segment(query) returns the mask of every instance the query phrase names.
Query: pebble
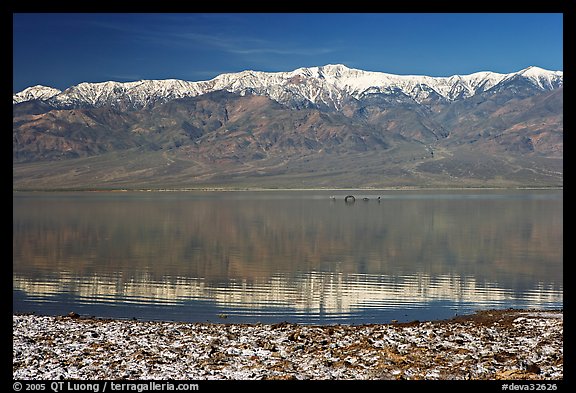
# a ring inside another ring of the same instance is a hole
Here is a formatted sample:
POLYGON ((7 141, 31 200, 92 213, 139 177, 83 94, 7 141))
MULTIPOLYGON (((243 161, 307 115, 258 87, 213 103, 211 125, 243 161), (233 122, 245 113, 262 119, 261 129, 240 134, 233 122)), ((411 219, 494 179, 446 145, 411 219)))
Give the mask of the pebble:
POLYGON ((318 326, 283 323, 271 325, 251 324, 152 322, 125 320, 104 320, 73 315, 61 316, 13 315, 13 379, 123 379, 136 380, 275 379, 422 379, 445 380, 470 379, 516 379, 559 380, 563 378, 563 311, 491 310, 467 317, 460 317, 452 320, 370 325, 334 325, 318 326))

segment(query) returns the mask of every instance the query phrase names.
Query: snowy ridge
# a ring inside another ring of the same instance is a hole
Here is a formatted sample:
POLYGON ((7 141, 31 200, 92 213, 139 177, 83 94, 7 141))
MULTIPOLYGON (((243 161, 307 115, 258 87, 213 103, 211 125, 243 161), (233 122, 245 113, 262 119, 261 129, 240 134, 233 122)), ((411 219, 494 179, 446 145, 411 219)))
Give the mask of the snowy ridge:
POLYGON ((563 71, 548 71, 538 67, 532 66, 513 74, 509 78, 516 76, 520 76, 525 77, 544 90, 549 90, 555 88, 558 79, 563 80, 563 71))
POLYGON ((40 85, 29 87, 18 93, 13 95, 13 104, 33 100, 47 100, 63 92, 60 91, 60 90, 53 88, 40 85))
POLYGON ((281 103, 302 106, 324 106, 339 110, 347 99, 361 100, 375 94, 400 95, 420 103, 430 100, 452 101, 469 97, 490 89, 498 84, 518 78, 524 79, 540 90, 549 90, 563 86, 563 72, 546 70, 532 66, 514 73, 502 74, 486 71, 465 75, 456 75, 448 77, 436 77, 413 75, 398 75, 354 69, 338 64, 316 67, 300 68, 290 72, 278 72, 246 71, 222 74, 211 80, 194 82, 173 79, 163 80, 144 80, 124 83, 111 81, 98 83, 81 83, 63 91, 43 86, 33 86, 13 95, 13 104, 36 99, 43 100, 56 107, 88 106, 93 107, 108 105, 124 108, 145 108, 160 102, 164 102, 183 97, 192 97, 215 91, 222 90, 242 94, 264 95, 281 103))

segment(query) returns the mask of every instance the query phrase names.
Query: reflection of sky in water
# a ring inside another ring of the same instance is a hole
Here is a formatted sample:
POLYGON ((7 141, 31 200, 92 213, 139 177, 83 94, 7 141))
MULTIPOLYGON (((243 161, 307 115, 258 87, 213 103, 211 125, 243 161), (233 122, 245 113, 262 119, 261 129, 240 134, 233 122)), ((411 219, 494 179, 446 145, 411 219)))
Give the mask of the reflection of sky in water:
POLYGON ((562 308, 562 192, 530 191, 421 192, 355 193, 370 197, 370 202, 358 200, 352 206, 343 204, 343 196, 350 192, 273 192, 249 193, 208 193, 48 194, 48 198, 26 194, 14 197, 14 252, 13 269, 14 311, 63 314, 73 311, 95 316, 195 321, 218 320, 217 314, 226 314, 228 322, 263 322, 272 321, 373 323, 419 319, 445 318, 479 309, 516 307, 539 308, 562 308), (381 194, 383 202, 374 201, 381 194))

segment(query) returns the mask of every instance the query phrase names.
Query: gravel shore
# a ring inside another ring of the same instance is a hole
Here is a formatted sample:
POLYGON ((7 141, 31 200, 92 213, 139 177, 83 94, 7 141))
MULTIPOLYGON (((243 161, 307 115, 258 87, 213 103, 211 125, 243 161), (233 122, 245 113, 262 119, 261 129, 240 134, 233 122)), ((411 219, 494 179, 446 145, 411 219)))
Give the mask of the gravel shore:
POLYGON ((141 380, 274 379, 352 380, 365 379, 422 379, 445 380, 475 379, 484 380, 563 380, 563 311, 492 310, 448 320, 374 325, 331 325, 317 326, 286 323, 274 324, 221 324, 131 321, 84 318, 76 315, 57 317, 30 315, 13 315, 13 379, 75 379, 92 380, 115 379, 141 380))

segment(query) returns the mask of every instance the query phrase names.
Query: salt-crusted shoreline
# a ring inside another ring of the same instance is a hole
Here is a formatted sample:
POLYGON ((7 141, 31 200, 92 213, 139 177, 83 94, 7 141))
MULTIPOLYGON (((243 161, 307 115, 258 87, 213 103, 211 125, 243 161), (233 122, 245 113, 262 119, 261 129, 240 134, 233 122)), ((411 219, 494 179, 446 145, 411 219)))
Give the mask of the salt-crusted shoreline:
POLYGON ((460 379, 563 380, 563 311, 491 310, 447 321, 417 322, 380 325, 334 325, 316 326, 285 323, 252 325, 129 321, 29 315, 13 315, 13 379, 75 379, 98 380, 106 379, 195 380, 218 379, 429 379, 455 380, 460 379))

